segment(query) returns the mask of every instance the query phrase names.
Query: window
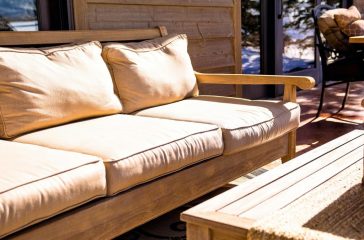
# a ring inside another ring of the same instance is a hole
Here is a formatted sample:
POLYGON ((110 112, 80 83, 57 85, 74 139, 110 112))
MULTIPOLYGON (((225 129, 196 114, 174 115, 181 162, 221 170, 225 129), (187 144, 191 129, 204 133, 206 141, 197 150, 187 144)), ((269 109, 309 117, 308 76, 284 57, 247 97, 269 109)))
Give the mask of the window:
POLYGON ((260 73, 260 63, 261 59, 260 54, 261 51, 260 46, 260 38, 261 26, 260 28, 261 20, 261 10, 260 0, 243 0, 242 3, 242 54, 243 72, 253 74, 260 73))
POLYGON ((37 13, 36 0, 0 0, 0 31, 38 31, 38 22, 37 13))
POLYGON ((311 14, 311 12, 315 5, 314 0, 283 0, 283 45, 284 49, 283 54, 283 72, 287 73, 307 69, 315 67, 315 60, 314 29, 313 20, 311 14))

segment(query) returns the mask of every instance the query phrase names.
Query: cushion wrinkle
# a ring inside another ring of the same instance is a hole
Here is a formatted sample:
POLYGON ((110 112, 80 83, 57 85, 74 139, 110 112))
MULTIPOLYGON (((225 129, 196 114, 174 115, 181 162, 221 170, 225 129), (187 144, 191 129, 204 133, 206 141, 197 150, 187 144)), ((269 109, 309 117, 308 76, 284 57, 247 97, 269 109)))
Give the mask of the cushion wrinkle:
POLYGON ((0 132, 0 136, 4 135, 5 138, 9 138, 8 134, 7 134, 5 122, 3 118, 4 114, 3 116, 2 110, 1 103, 0 101, 0 124, 1 122, 0 126, 1 126, 0 132))
MULTIPOLYGON (((232 131, 236 130, 252 128, 260 125, 265 123, 272 122, 272 121, 289 112, 291 111, 282 111, 280 114, 276 115, 270 119, 268 120, 263 121, 255 124, 253 124, 249 126, 238 127, 232 128, 226 127, 225 126, 223 130, 228 130, 232 131)), ((296 106, 292 108, 289 110, 294 110, 298 108, 298 106, 296 106)))
MULTIPOLYGON (((0 191, 0 194, 10 191, 15 189, 29 184, 32 183, 49 178, 50 177, 54 177, 67 172, 81 167, 87 165, 91 164, 89 163, 84 163, 84 164, 76 166, 75 167, 66 169, 63 171, 58 172, 54 174, 48 175, 41 178, 35 179, 32 181, 27 181, 26 183, 20 184, 16 186, 14 186, 3 191, 0 191)), ((97 160, 92 163, 96 163, 98 162, 97 160)))
POLYGON ((205 133, 210 132, 213 130, 216 130, 220 128, 216 127, 215 129, 211 129, 209 130, 196 132, 192 134, 186 135, 177 139, 170 140, 170 141, 160 145, 155 146, 151 148, 143 150, 139 152, 134 153, 128 156, 124 157, 120 159, 110 159, 112 160, 108 162, 121 161, 122 161, 129 158, 145 152, 153 150, 170 144, 177 141, 180 141, 186 138, 196 135, 205 133))
MULTIPOLYGON (((169 45, 174 43, 173 42, 177 39, 186 39, 185 34, 182 34, 175 36, 172 38, 168 39, 168 41, 161 46, 155 47, 153 48, 155 49, 135 49, 122 46, 118 46, 119 49, 127 50, 132 51, 137 53, 141 52, 140 53, 150 52, 153 51, 157 51, 164 48, 169 45)), ((107 60, 111 59, 114 60, 119 58, 113 58, 107 57, 107 60)), ((149 42, 148 40, 145 42, 149 42)), ((109 53, 109 50, 108 51, 109 53)))
MULTIPOLYGON (((113 83, 113 87, 114 86, 116 90, 116 94, 120 100, 120 92, 117 84, 116 83, 114 70, 111 65, 107 62, 104 63, 106 63, 111 74, 112 79, 113 83)), ((109 59, 109 57, 110 51, 107 51, 106 54, 106 58, 109 59)), ((121 105, 122 107, 122 103, 121 101, 121 105)))
POLYGON ((59 45, 55 47, 63 47, 66 49, 55 49, 54 51, 50 51, 52 50, 51 48, 53 47, 39 48, 10 48, 2 49, 1 52, 13 53, 22 53, 31 55, 35 54, 45 56, 51 55, 58 52, 65 52, 79 48, 80 49, 87 49, 83 46, 85 45, 90 46, 92 45, 90 43, 94 44, 100 47, 101 48, 102 47, 99 43, 98 41, 93 41, 89 42, 81 42, 77 43, 69 44, 69 48, 64 45, 59 45))
MULTIPOLYGON (((174 173, 179 171, 185 168, 187 168, 197 163, 195 162, 191 163, 189 163, 185 165, 181 166, 181 167, 169 172, 167 172, 144 181, 138 182, 138 183, 122 189, 111 194, 108 194, 108 196, 113 196, 118 194, 118 193, 126 191, 138 185, 146 183, 157 179, 174 173)), ((213 158, 221 156, 221 154, 214 154, 216 155, 211 155, 211 156, 200 159, 198 162, 202 162, 207 160, 213 158)))

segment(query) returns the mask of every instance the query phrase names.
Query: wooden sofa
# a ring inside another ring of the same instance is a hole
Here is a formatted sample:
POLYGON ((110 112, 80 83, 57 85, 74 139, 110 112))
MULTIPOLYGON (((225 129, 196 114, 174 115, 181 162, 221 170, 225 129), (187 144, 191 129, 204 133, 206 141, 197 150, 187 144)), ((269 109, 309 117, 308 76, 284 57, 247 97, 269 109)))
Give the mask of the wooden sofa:
MULTIPOLYGON (((274 160, 281 158, 286 161, 294 157, 296 142, 296 128, 289 132, 247 149, 231 154, 217 156, 169 173, 111 196, 102 197, 57 215, 33 225, 27 227, 8 236, 13 239, 110 239, 203 195, 226 184, 231 181, 274 160)), ((167 34, 166 28, 161 27, 150 29, 89 31, 41 32, 26 33, 22 32, 0 32, 0 46, 33 46, 56 45, 78 41, 97 40, 102 42, 119 41, 137 41, 159 37, 167 34)), ((290 102, 296 102, 296 88, 308 89, 314 86, 314 80, 309 77, 228 74, 210 74, 196 73, 196 77, 199 84, 228 84, 241 85, 264 84, 275 84, 284 85, 284 92, 283 101, 290 102)), ((7 150, 0 148, 0 153, 7 150)))

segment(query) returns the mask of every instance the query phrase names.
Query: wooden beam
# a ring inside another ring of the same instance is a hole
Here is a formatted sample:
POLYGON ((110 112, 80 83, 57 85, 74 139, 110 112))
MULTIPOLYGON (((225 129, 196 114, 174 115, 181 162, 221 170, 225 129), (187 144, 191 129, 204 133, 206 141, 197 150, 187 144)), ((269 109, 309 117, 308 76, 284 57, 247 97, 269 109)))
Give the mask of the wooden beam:
POLYGON ((106 30, 92 30, 64 31, 50 31, 28 32, 0 32, 0 45, 3 46, 30 45, 53 44, 59 44, 75 42, 80 41, 90 41, 95 40, 103 42, 104 41, 118 41, 143 40, 155 38, 160 36, 166 33, 166 29, 162 27, 157 28, 141 29, 106 30), (164 29, 162 33, 161 29, 164 29))
MULTIPOLYGON (((74 14, 74 23, 75 29, 82 30, 86 30, 90 27, 88 27, 87 14, 74 14)), ((87 2, 83 0, 73 0, 73 12, 76 13, 87 13, 88 11, 87 6, 87 2)))
POLYGON ((297 130, 294 130, 288 133, 288 151, 286 156, 281 157, 282 163, 284 163, 294 158, 296 154, 296 144, 297 134, 297 130))
POLYGON ((216 0, 212 1, 200 0, 188 0, 190 1, 182 0, 176 0, 172 1, 168 0, 152 0, 154 1, 146 0, 75 0, 77 3, 77 1, 84 2, 87 4, 96 4, 100 3, 107 4, 113 4, 134 5, 157 5, 162 6, 160 5, 171 6, 194 6, 215 7, 233 7, 234 5, 234 0, 216 0))
MULTIPOLYGON (((234 28, 234 48, 235 68, 235 73, 237 74, 241 74, 242 72, 242 63, 241 42, 241 1, 239 0, 234 0, 233 20, 234 28)), ((236 97, 243 97, 243 89, 242 85, 235 85, 236 93, 236 97)))
POLYGON ((285 84, 284 88, 284 92, 283 99, 285 101, 296 102, 296 86, 294 85, 289 84, 285 84))

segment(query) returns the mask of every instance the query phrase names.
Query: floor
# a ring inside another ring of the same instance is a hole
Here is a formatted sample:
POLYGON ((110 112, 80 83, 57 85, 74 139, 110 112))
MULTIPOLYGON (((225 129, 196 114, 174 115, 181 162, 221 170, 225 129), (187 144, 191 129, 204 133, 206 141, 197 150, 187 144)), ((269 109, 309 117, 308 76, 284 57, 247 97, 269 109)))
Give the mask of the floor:
POLYGON ((300 128, 298 129, 297 144, 297 154, 299 155, 350 131, 359 128, 363 129, 364 117, 364 109, 361 105, 361 100, 364 99, 364 82, 351 84, 351 90, 345 107, 342 111, 337 112, 341 106, 341 101, 343 98, 345 85, 338 85, 328 89, 325 93, 325 104, 319 118, 315 119, 320 93, 320 89, 316 88, 312 90, 299 92, 298 101, 302 109, 301 124, 300 128))
MULTIPOLYGON (((297 155, 300 155, 355 129, 364 129, 364 107, 361 106, 361 100, 364 99, 364 82, 352 84, 348 100, 346 106, 342 111, 338 112, 340 108, 345 86, 339 85, 329 88, 326 92, 324 106, 319 118, 315 118, 320 95, 320 87, 311 90, 301 91, 298 93, 297 100, 301 107, 301 123, 297 133, 297 155)), ((210 196, 206 196, 194 202, 181 207, 154 220, 117 238, 124 240, 142 240, 165 239, 185 239, 185 227, 184 223, 179 221, 179 213, 210 196)), ((281 164, 280 159, 268 165, 232 182, 230 186, 211 194, 214 195, 236 184, 240 183, 263 173, 281 164)))

